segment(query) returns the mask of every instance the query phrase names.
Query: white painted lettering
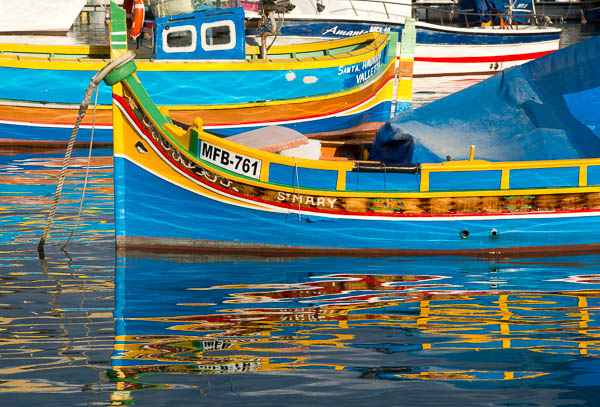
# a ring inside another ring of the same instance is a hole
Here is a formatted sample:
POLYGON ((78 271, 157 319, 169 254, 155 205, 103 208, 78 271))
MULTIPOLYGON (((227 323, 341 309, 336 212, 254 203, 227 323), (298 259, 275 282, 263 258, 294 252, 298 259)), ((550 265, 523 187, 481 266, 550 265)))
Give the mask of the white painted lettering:
POLYGON ((334 34, 334 36, 337 32, 338 28, 338 26, 335 26, 323 32, 322 34, 325 35, 329 33, 334 34))
POLYGON ((345 36, 347 37, 360 35, 371 32, 375 32, 380 33, 385 32, 389 32, 391 28, 387 27, 383 28, 384 27, 371 26, 366 29, 358 30, 346 30, 340 29, 337 25, 322 32, 322 36, 323 35, 331 34, 337 36, 345 36))
POLYGON ((337 198, 328 198, 322 197, 301 195, 288 193, 283 192, 279 191, 276 196, 277 201, 286 201, 290 204, 296 204, 309 205, 324 208, 328 206, 333 209, 334 205, 337 201, 337 198))

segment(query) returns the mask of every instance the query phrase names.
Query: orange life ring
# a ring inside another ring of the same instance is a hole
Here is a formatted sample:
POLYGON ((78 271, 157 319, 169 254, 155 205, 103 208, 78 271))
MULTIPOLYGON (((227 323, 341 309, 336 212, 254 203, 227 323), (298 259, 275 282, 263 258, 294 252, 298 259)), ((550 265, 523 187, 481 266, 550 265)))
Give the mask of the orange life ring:
POLYGON ((143 28, 145 15, 145 9, 143 0, 124 0, 123 6, 126 12, 126 19, 127 27, 129 31, 129 35, 132 39, 136 39, 141 33, 143 28))

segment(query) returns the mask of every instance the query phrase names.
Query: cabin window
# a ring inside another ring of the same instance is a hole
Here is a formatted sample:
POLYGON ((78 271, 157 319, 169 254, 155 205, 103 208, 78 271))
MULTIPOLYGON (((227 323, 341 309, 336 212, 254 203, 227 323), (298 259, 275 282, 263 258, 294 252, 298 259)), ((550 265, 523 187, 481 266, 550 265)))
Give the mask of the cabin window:
POLYGON ((184 25, 186 26, 169 27, 163 31, 163 50, 168 53, 183 52, 193 52, 196 50, 197 36, 195 27, 191 25, 184 25))
POLYGON ((233 49, 236 44, 236 34, 234 22, 230 20, 228 21, 221 21, 210 23, 201 24, 201 45, 203 49, 208 51, 217 50, 224 50, 233 49))

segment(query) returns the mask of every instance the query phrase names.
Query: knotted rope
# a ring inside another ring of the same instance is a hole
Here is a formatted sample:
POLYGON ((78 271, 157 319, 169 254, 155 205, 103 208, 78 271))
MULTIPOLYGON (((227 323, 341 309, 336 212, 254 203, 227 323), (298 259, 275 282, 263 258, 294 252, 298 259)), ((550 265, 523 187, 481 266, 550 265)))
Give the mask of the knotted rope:
POLYGON ((65 252, 65 249, 69 244, 72 238, 79 223, 80 218, 82 211, 85 195, 87 185, 93 147, 94 134, 97 102, 99 92, 99 88, 96 87, 95 95, 95 100, 92 119, 92 128, 90 138, 90 142, 88 152, 88 156, 86 169, 82 192, 80 200, 80 204, 77 216, 72 229, 65 243, 61 246, 61 250, 65 252))
POLYGON ((46 222, 42 236, 38 245, 38 252, 40 259, 45 259, 44 246, 52 222, 55 215, 56 209, 62 190, 69 162, 76 137, 82 121, 85 116, 95 89, 99 84, 109 73, 123 65, 134 59, 135 55, 133 51, 128 51, 110 62, 97 73, 95 74, 86 90, 84 98, 79 108, 77 119, 68 144, 66 150, 59 179, 48 218, 46 222))

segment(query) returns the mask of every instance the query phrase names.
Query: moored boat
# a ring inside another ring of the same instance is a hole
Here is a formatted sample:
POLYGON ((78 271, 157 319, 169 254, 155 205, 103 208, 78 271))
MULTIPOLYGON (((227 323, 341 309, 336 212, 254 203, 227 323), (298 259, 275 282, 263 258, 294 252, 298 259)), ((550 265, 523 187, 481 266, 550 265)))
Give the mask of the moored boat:
MULTIPOLYGON (((314 122, 319 122, 319 133, 366 130, 389 119, 394 104, 400 111, 409 107, 410 87, 402 94, 400 103, 396 104, 397 87, 397 67, 401 68, 395 37, 385 34, 373 33, 344 39, 271 46, 266 56, 260 44, 248 45, 244 30, 244 14, 241 7, 222 10, 210 10, 174 17, 156 18, 154 51, 143 47, 137 51, 138 74, 155 97, 157 103, 168 108, 175 120, 187 121, 191 112, 203 111, 207 126, 223 135, 230 135, 272 124, 292 127, 304 133, 315 132, 314 122), (187 97, 180 98, 182 88, 187 97)), ((92 77, 107 61, 100 55, 109 51, 101 46, 34 46, 28 43, 14 44, 0 45, 5 51, 0 57, 0 92, 0 138, 6 143, 31 142, 66 142, 69 138, 83 92, 92 77)), ((101 85, 97 99, 98 108, 95 117, 90 114, 83 124, 80 141, 90 141, 92 119, 96 124, 95 142, 112 142, 110 109, 111 97, 109 88, 101 85)), ((113 3, 110 11, 120 22, 112 26, 112 43, 126 44, 125 12, 113 3)), ((402 75, 409 81, 412 70, 406 70, 402 75)))
MULTIPOLYGON (((486 75, 490 75, 512 66, 518 65, 558 49, 561 29, 548 24, 546 19, 534 16, 526 23, 522 23, 522 18, 516 18, 517 10, 509 15, 503 10, 494 15, 507 24, 495 23, 484 26, 476 24, 464 24, 466 18, 470 16, 482 17, 480 14, 453 14, 454 24, 441 25, 420 21, 416 22, 416 39, 414 77, 457 75, 486 75)), ((401 32, 405 21, 412 16, 411 2, 399 0, 318 0, 322 7, 320 12, 312 0, 293 0, 289 2, 293 7, 289 12, 282 14, 281 35, 297 35, 342 37, 369 32, 401 32)), ((260 19, 256 14, 253 18, 260 19)))
POLYGON ((596 103, 600 80, 600 39, 593 38, 519 67, 515 67, 470 88, 419 109, 399 115, 380 130, 373 144, 324 143, 307 151, 294 150, 276 154, 248 146, 247 140, 220 139, 204 131, 200 117, 185 131, 157 109, 135 75, 106 77, 113 87, 116 239, 117 247, 158 250, 237 251, 256 253, 336 253, 353 254, 466 252, 489 254, 564 250, 573 251, 600 248, 595 232, 600 225, 600 146, 596 103))

